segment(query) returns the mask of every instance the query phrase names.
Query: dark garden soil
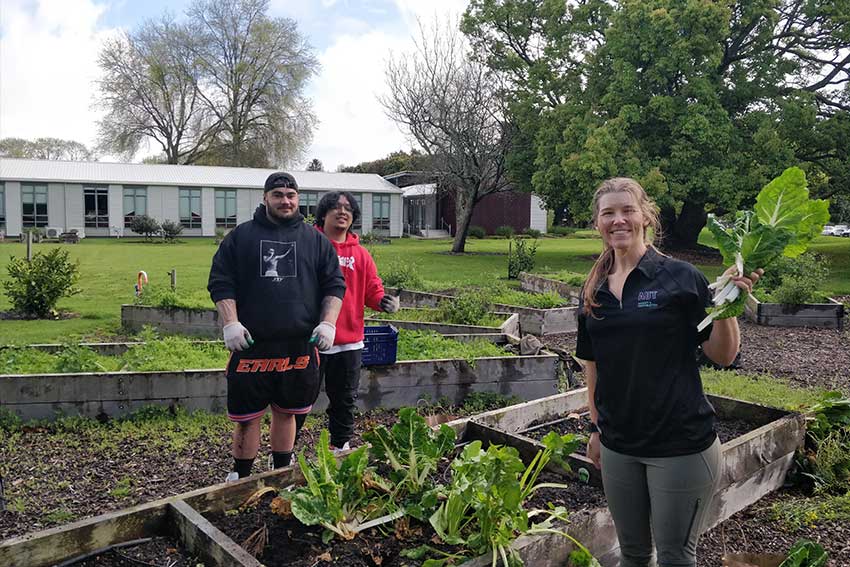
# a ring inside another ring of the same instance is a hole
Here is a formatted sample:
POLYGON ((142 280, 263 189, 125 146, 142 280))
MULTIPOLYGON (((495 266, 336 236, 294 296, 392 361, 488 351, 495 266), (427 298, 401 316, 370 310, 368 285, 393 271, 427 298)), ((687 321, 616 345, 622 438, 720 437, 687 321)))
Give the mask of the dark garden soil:
POLYGON ((353 567, 391 567, 420 564, 419 562, 404 558, 399 554, 404 550, 432 543, 430 539, 433 533, 429 528, 415 521, 402 523, 390 523, 361 532, 351 542, 335 536, 327 545, 321 541, 323 529, 319 526, 305 526, 293 517, 284 518, 273 513, 270 505, 275 493, 264 496, 254 508, 234 514, 221 513, 208 515, 208 519, 218 528, 251 553, 267 567, 321 567, 333 565, 342 565, 353 567), (265 544, 257 543, 259 531, 265 544))
POLYGON ((100 553, 82 558, 75 562, 63 565, 69 567, 122 567, 145 566, 170 567, 195 567, 198 563, 197 559, 189 554, 174 539, 166 537, 155 537, 130 545, 121 545, 100 553))
POLYGON ((820 521, 817 526, 793 529, 784 525, 772 515, 771 505, 804 496, 793 489, 783 489, 766 496, 751 506, 737 513, 702 536, 698 545, 698 567, 715 567, 721 565, 721 559, 725 549, 727 553, 785 553, 800 537, 820 543, 828 553, 830 567, 850 567, 850 525, 845 521, 820 521))
MULTIPOLYGON (((535 440, 540 440, 551 431, 556 431, 560 435, 571 434, 586 435, 590 421, 589 414, 584 410, 554 419, 537 420, 529 424, 527 431, 520 433, 535 440)), ((755 429, 761 425, 753 423, 740 419, 717 419, 716 428, 721 443, 725 443, 755 429)), ((586 454, 586 447, 583 443, 577 448, 576 452, 582 455, 586 454)))
MULTIPOLYGON (((795 327, 771 327, 757 325, 739 318, 742 338, 741 356, 736 370, 746 374, 764 373, 783 378, 800 387, 814 387, 839 390, 850 396, 850 320, 845 326, 845 330, 795 327)), ((545 345, 560 348, 570 352, 575 352, 575 332, 541 337, 545 345)))

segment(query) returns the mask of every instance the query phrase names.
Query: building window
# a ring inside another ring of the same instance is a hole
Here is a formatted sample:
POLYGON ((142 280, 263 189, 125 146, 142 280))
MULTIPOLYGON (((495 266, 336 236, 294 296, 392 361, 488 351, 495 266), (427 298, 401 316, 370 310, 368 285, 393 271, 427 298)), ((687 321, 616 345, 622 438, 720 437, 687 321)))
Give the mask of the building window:
POLYGON ((5 196, 5 184, 0 183, 0 229, 5 230, 6 226, 5 196))
POLYGON ((84 186, 84 219, 85 227, 104 228, 109 228, 108 203, 108 187, 84 186))
POLYGON ((147 215, 147 188, 143 187, 123 187, 123 204, 124 226, 127 227, 132 223, 134 216, 147 215))
POLYGON ((183 227, 188 228, 201 228, 202 215, 201 214, 201 189, 197 188, 179 188, 179 206, 180 222, 183 227))
POLYGON ((47 204, 47 187, 44 185, 21 185, 22 203, 22 222, 24 228, 33 227, 46 227, 48 223, 47 204))
POLYGON ((229 189, 215 189, 215 205, 216 227, 227 228, 234 228, 237 224, 236 199, 237 191, 229 189))
POLYGON ((299 210, 303 216, 307 217, 307 216, 311 215, 315 217, 318 201, 318 194, 314 192, 304 192, 299 194, 299 210))
POLYGON ((373 231, 387 232, 388 233, 390 229, 390 195, 380 194, 373 194, 373 218, 372 227, 373 231))
POLYGON ((362 193, 353 193, 354 198, 361 212, 361 216, 357 220, 357 221, 353 223, 351 229, 355 231, 361 231, 362 227, 362 213, 363 209, 362 204, 362 193))

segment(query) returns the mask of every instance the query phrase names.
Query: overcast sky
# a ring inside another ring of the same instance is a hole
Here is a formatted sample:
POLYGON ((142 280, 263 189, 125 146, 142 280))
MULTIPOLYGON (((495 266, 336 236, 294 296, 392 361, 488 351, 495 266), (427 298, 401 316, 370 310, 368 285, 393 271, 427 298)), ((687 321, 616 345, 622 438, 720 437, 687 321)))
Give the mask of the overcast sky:
MULTIPOLYGON (((99 111, 92 107, 98 70, 96 59, 102 40, 117 30, 132 30, 147 19, 156 18, 167 9, 180 16, 190 0, 0 0, 0 137, 51 137, 75 140, 91 146, 94 142, 99 111)), ((391 52, 409 50, 418 17, 424 21, 460 15, 468 0, 270 0, 270 15, 293 18, 314 48, 321 65, 320 74, 311 81, 307 91, 320 122, 306 160, 317 157, 329 172, 341 164, 349 165, 380 158, 397 149, 408 149, 412 146, 395 124, 386 118, 375 97, 385 89, 383 73, 385 61, 391 52)), ((153 146, 148 153, 158 153, 153 146)))

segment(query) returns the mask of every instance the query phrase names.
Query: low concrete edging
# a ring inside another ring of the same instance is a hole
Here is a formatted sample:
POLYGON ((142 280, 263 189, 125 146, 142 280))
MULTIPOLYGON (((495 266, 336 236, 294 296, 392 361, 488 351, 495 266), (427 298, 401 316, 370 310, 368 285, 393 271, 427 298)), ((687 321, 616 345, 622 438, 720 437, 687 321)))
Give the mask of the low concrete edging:
POLYGON ((831 298, 827 298, 829 302, 820 304, 804 304, 796 305, 792 304, 762 303, 751 294, 747 296, 745 307, 745 314, 748 320, 760 325, 771 326, 800 327, 813 327, 842 329, 845 309, 843 304, 831 298))
MULTIPOLYGON (((125 415, 146 405, 180 406, 192 411, 200 409, 223 413, 226 409, 226 380, 224 371, 219 369, 160 372, 126 372, 30 375, 0 375, 0 408, 10 411, 23 419, 52 419, 60 415, 79 415, 91 417, 114 417, 125 415)), ((535 356, 513 356, 481 358, 468 361, 459 359, 411 361, 362 368, 358 404, 363 409, 415 406, 419 399, 428 396, 435 400, 445 396, 453 403, 460 403, 471 392, 490 392, 527 399, 551 395, 558 390, 558 357, 548 353, 535 356)), ((315 408, 320 411, 327 405, 327 398, 321 394, 315 408)))
MULTIPOLYGON (((540 335, 556 334, 577 331, 577 308, 573 306, 548 309, 541 309, 503 304, 494 304, 494 307, 500 311, 518 314, 518 328, 516 333, 511 333, 519 337, 518 333, 540 335)), ((411 308, 433 308, 443 301, 450 301, 455 298, 450 295, 408 290, 396 291, 403 306, 411 308)))

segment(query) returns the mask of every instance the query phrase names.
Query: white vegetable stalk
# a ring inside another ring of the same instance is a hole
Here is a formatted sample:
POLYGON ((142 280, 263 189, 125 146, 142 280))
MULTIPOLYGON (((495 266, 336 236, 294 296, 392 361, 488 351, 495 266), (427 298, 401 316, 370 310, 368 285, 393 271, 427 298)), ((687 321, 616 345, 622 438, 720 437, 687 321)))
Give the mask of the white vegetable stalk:
MULTIPOLYGON (((734 302, 740 295, 740 289, 731 278, 736 277, 728 274, 719 276, 716 281, 707 287, 715 291, 713 302, 715 309, 710 313, 698 324, 697 329, 699 333, 703 330, 720 314, 722 306, 734 302)), ((743 275, 743 258, 739 251, 736 255, 735 265, 737 273, 736 276, 743 275)))

